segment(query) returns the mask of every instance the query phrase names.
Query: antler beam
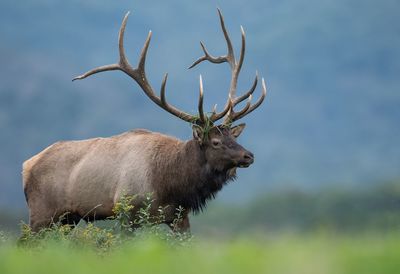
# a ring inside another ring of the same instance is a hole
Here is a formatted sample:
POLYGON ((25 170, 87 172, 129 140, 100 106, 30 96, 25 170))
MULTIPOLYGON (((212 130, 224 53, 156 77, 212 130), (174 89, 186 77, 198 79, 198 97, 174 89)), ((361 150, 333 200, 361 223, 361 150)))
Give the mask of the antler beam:
MULTIPOLYGON (((160 97, 156 95, 147 78, 145 70, 145 62, 152 34, 151 30, 147 37, 140 55, 137 68, 133 68, 126 57, 124 47, 124 35, 129 12, 124 17, 119 33, 119 61, 118 63, 97 67, 81 75, 74 78, 73 81, 84 79, 92 75, 100 72, 116 70, 121 70, 137 82, 144 92, 152 101, 165 110, 179 118, 185 121, 192 123, 197 121, 198 117, 187 113, 178 109, 175 107, 167 103, 165 96, 165 88, 168 74, 165 74, 161 86, 160 93, 160 97)), ((201 87, 199 97, 199 112, 203 113, 203 95, 201 87)), ((204 123, 204 112, 202 116, 200 113, 200 122, 204 123)))

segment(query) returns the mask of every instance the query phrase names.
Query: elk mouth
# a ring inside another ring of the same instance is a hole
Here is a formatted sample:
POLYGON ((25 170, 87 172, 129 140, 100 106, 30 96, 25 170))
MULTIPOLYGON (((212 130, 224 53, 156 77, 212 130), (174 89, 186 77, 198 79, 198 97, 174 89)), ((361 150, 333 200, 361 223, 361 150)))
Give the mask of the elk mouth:
POLYGON ((251 163, 249 162, 245 163, 239 163, 238 166, 240 168, 245 168, 249 167, 252 163, 251 161, 251 163))
POLYGON ((246 168, 250 166, 252 163, 253 165, 254 159, 255 158, 251 158, 249 159, 248 159, 244 161, 239 162, 237 166, 237 167, 242 168, 246 168))

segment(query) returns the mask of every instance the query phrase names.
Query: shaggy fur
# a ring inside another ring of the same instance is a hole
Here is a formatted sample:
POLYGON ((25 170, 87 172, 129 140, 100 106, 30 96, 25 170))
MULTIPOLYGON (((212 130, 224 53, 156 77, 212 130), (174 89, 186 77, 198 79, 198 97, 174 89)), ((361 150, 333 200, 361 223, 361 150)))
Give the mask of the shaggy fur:
POLYGON ((180 205, 196 213, 205 207, 207 200, 214 198, 216 193, 229 181, 235 178, 234 168, 229 169, 217 170, 208 164, 205 157, 203 149, 194 139, 187 142, 179 144, 176 148, 175 153, 170 153, 170 146, 164 146, 155 151, 153 160, 152 177, 151 181, 154 188, 158 190, 157 195, 161 203, 175 206, 176 207, 180 205))

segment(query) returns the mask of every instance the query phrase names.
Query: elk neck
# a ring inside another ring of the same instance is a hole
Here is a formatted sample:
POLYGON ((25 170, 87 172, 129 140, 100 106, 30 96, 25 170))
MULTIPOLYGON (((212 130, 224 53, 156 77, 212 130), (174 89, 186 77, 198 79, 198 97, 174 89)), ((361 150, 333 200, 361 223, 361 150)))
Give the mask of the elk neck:
POLYGON ((227 183, 235 178, 235 169, 218 170, 211 166, 207 163, 203 149, 196 140, 190 140, 185 142, 181 142, 175 146, 173 150, 169 149, 168 151, 161 149, 157 150, 157 158, 167 159, 163 162, 159 161, 153 168, 153 181, 156 196, 162 204, 176 207, 181 206, 188 210, 197 213, 205 208, 207 201, 215 197, 216 193, 227 183))

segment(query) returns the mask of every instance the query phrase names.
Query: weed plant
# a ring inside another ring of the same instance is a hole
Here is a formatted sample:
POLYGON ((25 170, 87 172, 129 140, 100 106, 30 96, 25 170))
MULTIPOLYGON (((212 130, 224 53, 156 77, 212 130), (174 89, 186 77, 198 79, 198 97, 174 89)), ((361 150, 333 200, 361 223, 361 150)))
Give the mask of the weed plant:
MULTIPOLYGON (((96 223, 89 222, 85 225, 79 224, 75 226, 67 225, 62 225, 63 216, 56 222, 51 223, 49 227, 44 228, 37 232, 33 232, 27 224, 21 223, 21 235, 18 241, 18 246, 36 249, 42 249, 49 245, 62 245, 68 247, 92 248, 100 252, 106 252, 127 243, 150 238, 162 241, 171 246, 185 246, 190 244, 192 240, 192 235, 187 232, 180 232, 177 228, 178 223, 182 221, 184 208, 180 207, 176 209, 176 216, 170 228, 162 224, 165 220, 165 208, 159 206, 156 217, 151 214, 153 200, 151 195, 146 195, 141 208, 135 211, 132 202, 135 198, 135 196, 124 195, 116 204, 113 209, 114 216, 109 218, 113 225, 104 227, 96 225, 96 223), (132 212, 137 212, 134 216, 132 212)), ((5 238, 1 233, 0 235, 0 243, 5 238)))

